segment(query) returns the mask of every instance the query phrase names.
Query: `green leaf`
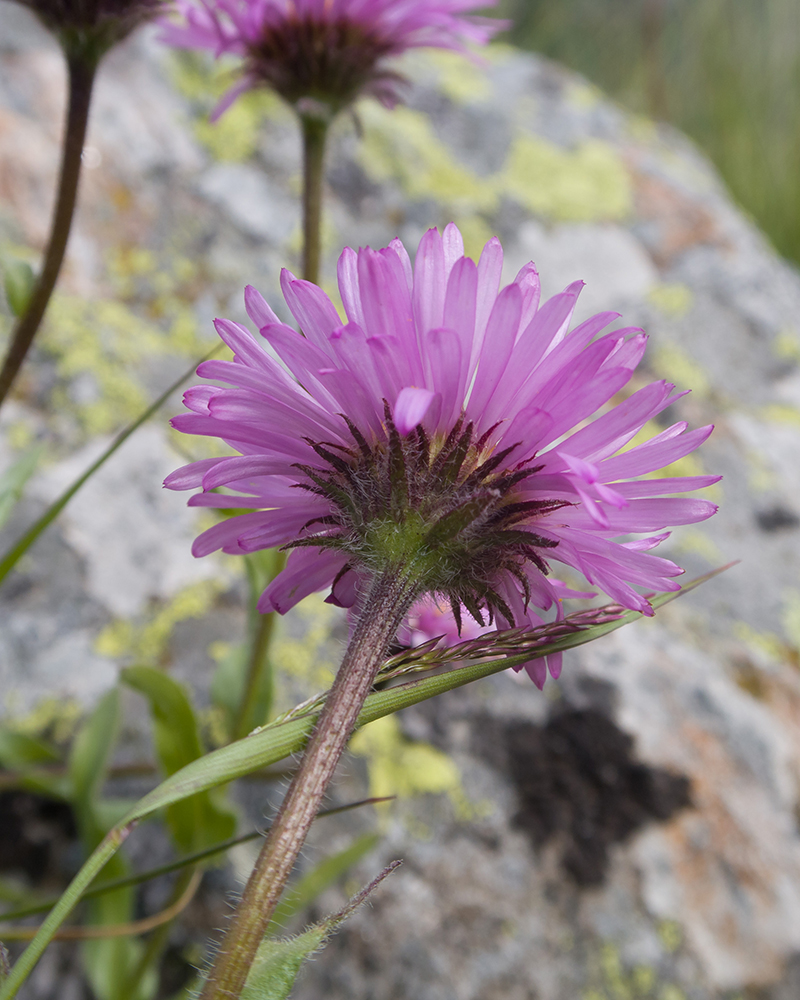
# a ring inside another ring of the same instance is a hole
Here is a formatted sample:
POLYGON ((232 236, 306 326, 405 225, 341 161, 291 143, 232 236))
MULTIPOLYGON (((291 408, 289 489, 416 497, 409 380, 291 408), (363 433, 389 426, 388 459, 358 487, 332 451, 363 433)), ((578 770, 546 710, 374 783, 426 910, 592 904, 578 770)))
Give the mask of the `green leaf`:
MULTIPOLYGON (((121 1000, 124 984, 136 967, 143 951, 142 943, 130 937, 87 940, 81 944, 81 950, 85 972, 97 1000, 121 1000)), ((88 902, 87 923, 97 925, 110 925, 126 923, 132 920, 134 915, 135 893, 132 887, 114 890, 88 902)), ((107 873, 117 878, 124 878, 130 871, 130 867, 124 855, 118 854, 109 861, 107 873)), ((155 977, 151 974, 140 985, 134 1000, 149 1000, 154 996, 157 984, 155 977)))
POLYGON ((14 785, 29 791, 63 800, 69 800, 71 788, 68 778, 48 770, 49 766, 61 764, 61 757, 55 748, 46 742, 9 728, 0 726, 0 766, 14 773, 14 785))
POLYGON ((25 261, 13 259, 6 263, 4 270, 4 287, 6 299, 9 307, 14 316, 21 317, 26 311, 37 280, 36 276, 31 266, 25 261))
MULTIPOLYGON (((0 986, 0 1000, 12 1000, 56 932, 93 880, 113 856, 140 819, 163 807, 276 762, 302 749, 315 721, 314 715, 274 722, 262 730, 193 762, 169 778, 141 800, 129 814, 124 824, 112 830, 77 874, 28 947, 15 964, 6 982, 0 986)), ((369 696, 359 717, 360 726, 436 695, 509 668, 530 658, 529 654, 472 664, 374 693, 369 696)), ((591 627, 540 647, 537 652, 541 656, 583 645, 643 617, 639 612, 628 612, 614 620, 591 627)), ((658 608, 689 592, 730 567, 726 566, 698 577, 676 592, 658 595, 651 600, 652 607, 658 608)))
POLYGON ((394 862, 380 873, 378 877, 351 899, 344 909, 307 929, 304 933, 289 939, 265 938, 260 945, 241 995, 241 1000, 287 1000, 303 962, 320 948, 341 923, 361 905, 381 882, 399 866, 401 862, 394 862))
POLYGON ((276 909, 272 919, 272 926, 281 926, 311 903, 326 889, 333 885, 352 867, 376 846, 380 839, 379 834, 367 834, 360 837, 350 846, 322 861, 287 890, 285 896, 276 909))
POLYGON ((215 354, 221 348, 217 347, 197 362, 166 389, 157 400, 119 434, 97 460, 63 492, 45 512, 5 554, 0 560, 0 584, 4 580, 20 559, 48 526, 52 523, 72 498, 92 476, 142 424, 155 414, 174 391, 195 372, 198 364, 215 354))
POLYGON ((259 947, 241 995, 241 1000, 286 1000, 289 996, 303 962, 321 947, 329 933, 329 929, 326 923, 315 925, 296 937, 287 939, 265 939, 259 947))
POLYGON ((71 748, 68 763, 68 772, 71 785, 71 799, 83 840, 92 850, 105 833, 98 821, 95 808, 102 785, 105 779, 110 758, 119 731, 120 717, 119 690, 115 687, 101 699, 92 713, 79 729, 71 748))
POLYGON ((230 649, 220 661, 211 682, 210 692, 213 703, 222 711, 224 730, 228 741, 245 737, 256 728, 267 723, 271 714, 274 695, 274 672, 269 653, 275 622, 275 613, 263 615, 257 611, 257 602, 262 592, 285 565, 285 553, 278 550, 264 550, 244 557, 248 580, 248 642, 230 649))
MULTIPOLYGON (((115 880, 107 880, 96 884, 82 893, 82 898, 87 899, 128 886, 135 886, 163 875, 172 873, 227 852, 231 848, 264 837, 264 831, 256 830, 212 845, 199 851, 184 855, 166 864, 134 873, 115 880)), ((2 914, 2 921, 16 921, 36 914, 50 911, 59 902, 60 896, 30 903, 2 914)), ((368 798, 318 812, 316 818, 332 815, 369 805, 389 801, 389 798, 368 798)), ((27 890, 17 889, 0 879, 0 901, 28 900, 30 895, 27 890)))
MULTIPOLYGON (((115 687, 103 697, 76 735, 68 760, 68 772, 71 785, 71 798, 82 840, 88 852, 94 850, 106 833, 109 809, 118 818, 119 811, 114 802, 101 801, 100 795, 119 730, 120 720, 120 705, 119 690, 115 687)), ((100 1000, 117 1000, 122 983, 134 968, 141 952, 141 943, 124 937, 86 941, 81 946, 84 967, 94 995, 100 1000)), ((91 924, 104 925, 126 923, 132 919, 135 899, 133 887, 126 887, 108 893, 88 903, 87 921, 91 924)), ((116 855, 109 860, 107 871, 110 878, 125 878, 129 873, 129 865, 123 855, 116 855)), ((141 991, 135 1000, 150 1000, 153 985, 151 981, 146 985, 151 992, 141 991)))
POLYGON ((136 666, 122 670, 120 677, 125 684, 144 695, 148 700, 153 719, 155 748, 159 759, 166 773, 170 775, 204 754, 196 718, 184 686, 175 680, 162 670, 145 666, 136 666))
POLYGON ((9 728, 0 726, 0 764, 5 768, 11 770, 24 770, 32 766, 47 764, 57 764, 61 762, 61 757, 55 748, 43 741, 9 728))
MULTIPOLYGON (((126 818, 127 822, 138 820, 167 805, 275 763, 302 749, 315 721, 315 713, 282 721, 278 720, 246 738, 212 752, 188 765, 165 781, 142 799, 126 818)), ((435 696, 525 662, 532 657, 529 652, 515 656, 504 656, 498 659, 474 663, 373 693, 367 699, 358 720, 359 726, 435 696)), ((642 618, 639 612, 629 611, 612 620, 589 627, 537 648, 537 655, 542 656, 580 646, 642 618)), ((697 579, 676 592, 658 595, 650 601, 654 608, 662 606, 700 585, 721 570, 716 570, 697 579)))
MULTIPOLYGON (((148 700, 153 720, 154 741, 157 755, 166 774, 171 775, 204 755, 197 720, 185 688, 162 670, 144 666, 123 669, 121 676, 122 681, 145 696, 148 700)), ((204 791, 185 800, 171 804, 166 811, 167 822, 177 845, 183 851, 197 850, 232 836, 237 822, 234 814, 215 799, 210 792, 204 791)))
POLYGON ((42 453, 42 448, 36 447, 26 452, 0 475, 0 528, 4 525, 10 516, 14 507, 20 500, 26 483, 35 470, 42 453))

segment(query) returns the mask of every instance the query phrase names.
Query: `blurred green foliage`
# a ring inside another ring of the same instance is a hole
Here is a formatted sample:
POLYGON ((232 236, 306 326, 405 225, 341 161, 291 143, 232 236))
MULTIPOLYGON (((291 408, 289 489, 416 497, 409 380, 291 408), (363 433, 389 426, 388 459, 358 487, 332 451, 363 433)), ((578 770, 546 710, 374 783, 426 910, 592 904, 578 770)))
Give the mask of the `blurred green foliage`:
POLYGON ((540 52, 581 72, 629 107, 674 124, 689 134, 712 158, 739 203, 756 218, 781 253, 800 262, 800 185, 797 166, 800 161, 800 4, 793 0, 529 0, 502 0, 499 12, 515 21, 510 37, 517 45, 540 52))

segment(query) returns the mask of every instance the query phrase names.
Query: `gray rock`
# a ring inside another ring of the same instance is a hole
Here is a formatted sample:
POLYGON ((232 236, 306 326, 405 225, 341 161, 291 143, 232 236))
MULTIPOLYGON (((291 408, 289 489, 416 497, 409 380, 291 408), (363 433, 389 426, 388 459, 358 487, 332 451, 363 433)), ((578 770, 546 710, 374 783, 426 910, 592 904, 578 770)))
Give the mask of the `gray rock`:
MULTIPOLYGON (((795 997, 800 946, 800 838, 797 815, 800 762, 800 591, 800 480, 800 279, 733 204, 707 161, 680 134, 630 116, 576 76, 540 58, 497 48, 484 74, 441 54, 411 58, 409 103, 392 114, 366 102, 358 111, 363 137, 347 117, 334 130, 328 174, 324 283, 332 285, 336 255, 344 244, 383 246, 396 234, 412 245, 429 225, 458 221, 474 254, 493 232, 504 240, 507 280, 532 256, 550 293, 583 277, 583 314, 614 307, 651 334, 646 373, 695 389, 674 407, 674 419, 718 425, 697 461, 722 474, 719 515, 699 527, 677 531, 665 548, 693 574, 736 558, 741 564, 658 615, 568 656, 563 679, 542 694, 503 675, 405 714, 402 732, 448 753, 461 773, 463 809, 433 795, 397 805, 380 848, 358 871, 363 881, 394 856, 407 861, 306 971, 295 995, 407 1000, 627 1000, 722 1000, 752 989, 768 1000, 795 997), (553 751, 553 733, 590 718, 604 735, 582 758, 574 742, 553 751), (548 810, 513 769, 522 760, 554 796, 548 810), (512 736, 522 732, 545 756, 509 759, 512 736), (687 777, 691 807, 665 793, 687 777), (552 791, 569 778, 574 799, 552 791), (591 878, 579 866, 595 851, 591 878)), ((144 32, 119 49, 103 66, 91 126, 94 169, 87 170, 63 288, 102 301, 114 297, 110 253, 135 249, 192 262, 195 277, 156 295, 136 285, 165 279, 166 265, 128 276, 126 309, 159 328, 167 367, 183 355, 165 313, 178 300, 205 325, 215 313, 242 320, 241 287, 255 283, 283 316, 277 269, 297 265, 298 144, 285 115, 265 103, 260 121, 233 109, 221 124, 244 150, 235 162, 198 127, 214 98, 176 85, 175 62, 144 32)), ((181 463, 160 420, 136 437, 75 501, 0 591, 0 681, 19 711, 50 693, 92 701, 111 680, 117 659, 94 648, 97 635, 120 617, 136 627, 193 585, 222 581, 201 628, 183 621, 163 657, 184 677, 208 686, 210 642, 234 637, 242 619, 239 592, 219 564, 192 562, 187 549, 198 524, 179 498, 159 492, 164 472, 181 463)), ((63 86, 58 53, 19 8, 0 1, 0 243, 41 245, 51 199, 63 86)), ((47 441, 52 457, 4 537, 12 537, 102 445, 81 423, 84 410, 113 391, 90 366, 59 367, 58 345, 45 336, 24 389, 25 401, 4 418, 4 460, 22 431, 47 441), (54 418, 52 399, 71 402, 54 418)), ((339 777, 339 795, 363 792, 364 770, 352 759, 339 777)), ((327 852, 348 827, 331 825, 314 833, 308 855, 327 852)), ((162 365, 131 361, 131 377, 163 385, 162 365)), ((319 913, 342 904, 338 889, 319 899, 319 913)))

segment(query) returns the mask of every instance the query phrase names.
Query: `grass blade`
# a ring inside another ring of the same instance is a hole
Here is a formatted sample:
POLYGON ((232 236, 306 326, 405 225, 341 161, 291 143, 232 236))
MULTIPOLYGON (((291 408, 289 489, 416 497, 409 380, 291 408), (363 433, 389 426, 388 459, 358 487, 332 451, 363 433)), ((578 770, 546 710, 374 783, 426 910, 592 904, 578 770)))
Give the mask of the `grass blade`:
POLYGON ((63 510, 72 498, 137 429, 159 410, 173 392, 194 373, 198 365, 221 349, 221 345, 197 361, 167 388, 143 413, 117 435, 102 455, 57 498, 42 515, 5 554, 0 560, 0 584, 30 547, 63 510))
MULTIPOLYGON (((39 933, 16 963, 0 989, 0 1000, 11 1000, 81 896, 140 819, 189 796, 243 776, 302 750, 315 722, 315 716, 307 716, 271 725, 237 742, 219 749, 188 765, 167 779, 138 803, 117 827, 112 830, 84 865, 44 923, 39 933)), ((469 664, 438 675, 410 681, 397 687, 372 693, 367 699, 357 722, 361 726, 437 695, 499 672, 532 658, 528 651, 520 656, 469 664)), ((639 612, 629 611, 610 621, 586 629, 537 648, 537 655, 543 656, 582 645, 644 617, 639 612)), ((651 599, 652 607, 658 608, 689 592, 729 567, 725 566, 695 579, 676 592, 658 595, 651 599)))

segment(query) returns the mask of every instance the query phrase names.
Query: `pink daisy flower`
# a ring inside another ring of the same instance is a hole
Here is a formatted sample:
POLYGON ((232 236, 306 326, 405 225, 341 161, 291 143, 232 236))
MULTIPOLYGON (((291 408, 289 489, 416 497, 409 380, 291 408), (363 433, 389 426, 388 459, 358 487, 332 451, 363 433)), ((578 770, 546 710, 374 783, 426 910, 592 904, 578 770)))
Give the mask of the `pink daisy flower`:
POLYGON ((444 645, 451 646, 463 641, 475 639, 493 630, 491 625, 485 622, 481 625, 462 604, 460 609, 458 622, 450 605, 439 602, 431 595, 426 595, 412 606, 398 635, 398 640, 405 646, 417 646, 441 636, 444 645))
POLYGON ((165 7, 165 0, 96 0, 92 3, 76 2, 72 0, 18 0, 25 6, 29 7, 50 31, 57 35, 64 49, 72 56, 82 53, 89 62, 96 62, 108 49, 119 42, 138 26, 153 17, 165 7))
MULTIPOLYGON (((496 238, 487 243, 477 264, 464 255, 461 234, 452 223, 442 233, 430 229, 420 243, 414 266, 399 239, 380 251, 344 249, 337 266, 345 320, 320 288, 282 271, 282 291, 302 333, 282 323, 254 288, 245 289, 247 311, 265 345, 244 327, 220 318, 216 328, 235 357, 203 362, 197 374, 220 383, 192 387, 184 396, 189 412, 172 420, 177 430, 219 437, 240 454, 197 462, 173 473, 164 484, 173 489, 199 489, 189 505, 248 510, 203 532, 192 547, 196 557, 212 552, 245 553, 278 545, 293 548, 283 572, 263 591, 258 610, 285 612, 313 591, 331 588, 329 602, 353 607, 367 578, 392 566, 413 577, 417 598, 429 593, 450 604, 458 626, 463 605, 477 623, 502 629, 541 623, 549 610, 561 619, 563 598, 581 595, 551 576, 551 564, 562 563, 627 608, 653 614, 644 592, 677 590, 680 567, 650 551, 668 536, 664 527, 702 521, 717 511, 707 500, 675 496, 717 483, 719 477, 640 478, 691 453, 710 435, 711 426, 692 431, 679 421, 643 443, 624 450, 639 430, 683 395, 663 380, 646 385, 615 406, 607 404, 629 381, 645 350, 646 336, 636 328, 606 330, 619 314, 604 312, 569 330, 582 281, 540 305, 539 276, 531 262, 501 291, 502 248, 496 238)), ((525 666, 538 685, 545 683, 546 667, 540 659, 525 666)), ((550 673, 558 675, 560 660, 549 657, 550 673)))
POLYGON ((416 47, 437 47, 468 53, 468 45, 484 45, 493 34, 507 26, 504 21, 464 15, 467 11, 494 5, 494 0, 357 0, 175 0, 179 20, 163 20, 162 40, 174 47, 211 50, 216 57, 228 53, 244 60, 241 78, 214 112, 217 117, 244 91, 262 84, 272 88, 293 106, 305 101, 318 102, 336 112, 363 93, 371 94, 390 107, 398 101, 397 87, 402 78, 384 66, 384 60, 416 47))

